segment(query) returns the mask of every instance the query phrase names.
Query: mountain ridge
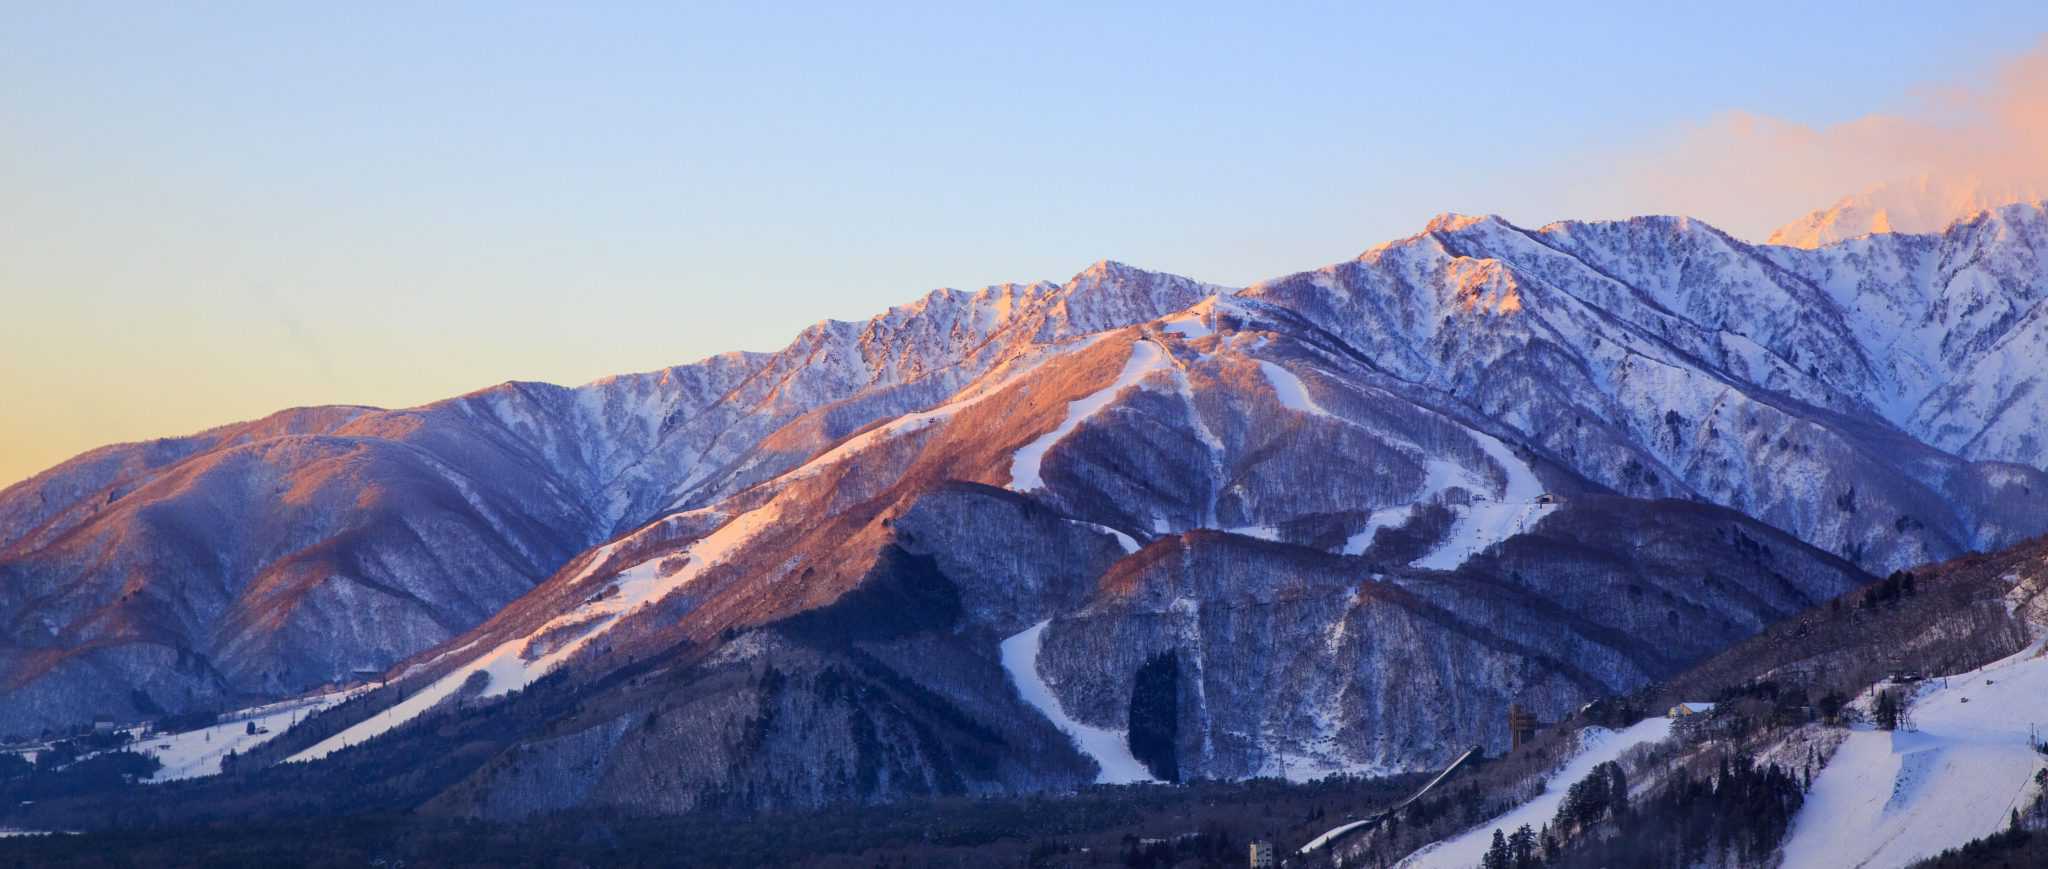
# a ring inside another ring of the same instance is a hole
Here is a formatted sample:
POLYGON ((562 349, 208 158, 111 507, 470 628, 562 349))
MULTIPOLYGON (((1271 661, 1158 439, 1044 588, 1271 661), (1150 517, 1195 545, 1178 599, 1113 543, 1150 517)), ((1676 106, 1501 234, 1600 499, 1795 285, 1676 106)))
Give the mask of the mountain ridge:
MULTIPOLYGON (((210 498, 208 509, 242 517, 352 492, 389 492, 388 526, 313 511, 278 533, 341 559, 249 556, 244 590, 178 592, 207 570, 108 573, 48 547, 0 556, 1 587, 18 618, 0 654, 19 728, 125 709, 193 707, 303 690, 360 667, 389 668, 408 686, 467 667, 491 674, 481 697, 448 683, 449 703, 500 702, 548 673, 603 673, 615 656, 726 646, 907 570, 889 551, 927 559, 964 601, 956 638, 904 635, 978 664, 944 678, 905 660, 866 671, 918 686, 1022 743, 1047 744, 1058 732, 1016 717, 995 641, 1049 618, 1039 669, 1075 721, 1116 730, 1126 725, 1114 699, 1148 657, 1175 650, 1183 683, 1224 697, 1244 686, 1209 681, 1201 661, 1247 640, 1200 614, 1268 609, 1291 597, 1238 599, 1274 571, 1307 570, 1298 623, 1324 625, 1340 646, 1384 628, 1426 649, 1469 640, 1497 673, 1484 679, 1431 655, 1429 681, 1553 711, 1679 665, 1617 637, 1663 618, 1722 643, 1873 571, 1985 547, 2042 530, 2028 496, 2045 479, 2038 465, 1969 460, 1925 443, 1894 418, 1912 383, 1870 361, 1875 326, 1857 333, 1840 300, 1898 277, 1923 300, 1963 291, 1993 308, 1941 370, 1965 371, 2026 338, 2043 280, 2028 250, 2039 213, 1961 226, 1941 236, 1882 236, 1806 253, 1753 247, 1684 217, 1521 228, 1498 218, 1448 216, 1348 261, 1234 290, 1102 260, 1068 281, 937 291, 860 323, 819 322, 777 354, 733 354, 574 388, 510 383, 413 409, 335 415, 325 487, 210 498), (1707 589, 1631 581, 1605 542, 1523 550, 1580 516, 1615 513, 1608 498, 1702 500, 1762 524, 1733 536, 1710 515, 1673 526, 1725 547, 1772 532, 1791 569, 1736 557, 1707 589), (1087 580, 1176 538, 1201 568, 1143 580, 1187 591, 1163 612, 1092 599, 1087 580), (1642 597, 1589 622, 1557 609, 1571 560, 1642 597), (395 646, 340 629, 365 601, 409 627, 395 646), (1518 472, 1565 498, 1562 505, 1503 503, 1518 472), (1002 538, 1007 577, 1038 577, 1017 590, 967 557, 1002 538), (1038 483, 1017 486, 1017 455, 1038 443, 1038 483), (1393 584, 1341 605, 1359 570, 1393 584), (103 662, 127 643, 157 656, 103 662), (427 556, 399 556, 402 540, 428 540, 427 556), (168 623, 147 636, 106 626, 168 623), (1004 529, 1027 514, 1029 535, 1004 529)), ((1247 722, 1197 696, 1182 706, 1192 772, 1233 777, 1281 769, 1403 768, 1434 759, 1420 733, 1445 728, 1466 742, 1502 737, 1481 703, 1441 719, 1402 719, 1377 695, 1389 648, 1301 658, 1299 628, 1271 622, 1278 682, 1336 690, 1347 713, 1306 707, 1247 722)), ((121 485, 98 458, 82 467, 70 506, 68 534, 106 520, 79 505, 121 485)), ((2020 436, 1987 423, 1967 432, 1980 454, 2036 456, 2020 436)), ((1987 404, 2024 422, 2029 384, 2003 381, 1957 417, 1987 404)), ((870 644, 789 659, 816 677, 879 652, 870 644)), ((940 788, 953 764, 918 750, 892 756, 940 788)), ((1005 766, 997 788, 1042 787, 1062 779, 1005 766)), ((15 486, 0 495, 0 509, 33 513, 15 486)), ((140 476, 152 467, 138 448, 115 463, 140 476)), ((281 481, 304 465, 255 463, 281 481)), ((827 722, 813 698, 788 713, 827 722)), ((732 759, 781 769, 773 753, 732 759)))

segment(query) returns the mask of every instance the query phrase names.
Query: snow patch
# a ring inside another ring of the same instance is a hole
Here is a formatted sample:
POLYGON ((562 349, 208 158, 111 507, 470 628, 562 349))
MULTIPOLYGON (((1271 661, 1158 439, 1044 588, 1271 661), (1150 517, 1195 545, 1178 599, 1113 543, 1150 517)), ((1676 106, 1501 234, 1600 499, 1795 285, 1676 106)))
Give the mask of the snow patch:
POLYGON ((1200 309, 1191 309, 1163 320, 1162 330, 1192 340, 1210 336, 1214 333, 1207 324, 1200 309))
POLYGON ((1342 550, 1342 554, 1355 556, 1364 554, 1371 546, 1379 530, 1383 528, 1394 527, 1404 523, 1413 510, 1412 504, 1375 510, 1371 513, 1364 528, 1349 538, 1342 550))
POLYGON ((1268 383, 1283 406, 1296 412, 1325 417, 1334 416, 1313 400, 1302 381, 1295 375, 1283 367, 1260 359, 1258 364, 1268 383))
POLYGON ((1075 523, 1114 537, 1126 554, 1135 553, 1140 548, 1140 544, 1128 534, 1105 525, 1079 520, 1068 520, 1075 523))

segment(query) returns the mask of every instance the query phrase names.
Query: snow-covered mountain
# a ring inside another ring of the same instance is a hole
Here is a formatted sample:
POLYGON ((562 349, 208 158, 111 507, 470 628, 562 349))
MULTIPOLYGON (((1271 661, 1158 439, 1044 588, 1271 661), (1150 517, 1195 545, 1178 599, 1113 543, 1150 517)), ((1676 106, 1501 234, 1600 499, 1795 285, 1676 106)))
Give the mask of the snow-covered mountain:
POLYGON ((1878 235, 1813 250, 1749 245, 1691 219, 1522 226, 1453 214, 1352 260, 1235 290, 1102 262, 1068 281, 937 292, 860 324, 821 322, 777 354, 734 354, 572 389, 513 383, 414 410, 315 409, 172 441, 98 450, 0 494, 0 602, 13 617, 0 647, 2 729, 282 695, 411 656, 386 688, 324 714, 265 748, 307 762, 423 750, 426 719, 497 709, 490 750, 432 801, 438 811, 494 817, 593 804, 673 811, 1048 788, 1097 777, 1289 775, 1422 768, 1472 744, 1503 745, 1508 702, 1550 717, 1670 674, 1880 571, 1996 546, 2048 529, 2041 427, 2048 214, 2016 205, 1925 235, 1878 235))
POLYGON ((1810 249, 1880 233, 1938 233, 1955 221, 2010 204, 2040 201, 2045 192, 2037 187, 2012 183, 1988 183, 1980 179, 1954 179, 1923 176, 1912 180, 1881 184, 1844 198, 1827 208, 1815 211, 1772 232, 1767 243, 1810 249))
POLYGON ((0 641, 0 733, 91 719, 96 713, 125 718, 287 695, 366 670, 377 671, 478 624, 591 545, 675 509, 719 497, 806 458, 862 425, 940 400, 1016 345, 1100 329, 1177 310, 1220 289, 1103 263, 1066 284, 1001 285, 975 293, 939 291, 862 323, 820 322, 778 354, 733 353, 656 372, 609 378, 575 389, 513 382, 415 409, 308 408, 186 437, 101 448, 0 492, 0 610, 10 615, 0 641))

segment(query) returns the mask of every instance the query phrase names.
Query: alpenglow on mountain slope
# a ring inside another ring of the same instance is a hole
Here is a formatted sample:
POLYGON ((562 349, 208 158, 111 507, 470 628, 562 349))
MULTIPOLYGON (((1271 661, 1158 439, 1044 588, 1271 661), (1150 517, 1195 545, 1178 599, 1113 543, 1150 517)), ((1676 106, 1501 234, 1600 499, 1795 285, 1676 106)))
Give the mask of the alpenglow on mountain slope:
POLYGON ((492 817, 587 805, 666 811, 1035 790, 1112 777, 1289 776, 1427 768, 1475 743, 1502 747, 1509 702, 1552 720, 1592 699, 1661 678, 1888 569, 2006 544, 2048 528, 2041 378, 2048 356, 2048 213, 2032 204, 1981 214, 1935 235, 1876 235, 1811 250, 1746 244, 1697 221, 1668 217, 1522 228, 1496 218, 1446 217, 1354 260, 1233 290, 1103 262, 1066 282, 938 292, 861 324, 819 323, 778 354, 735 354, 576 388, 511 383, 415 410, 312 409, 186 438, 98 450, 0 493, 1 730, 246 703, 388 667, 392 683, 276 739, 269 758, 347 765, 427 751, 447 765, 429 810, 492 817), (420 725, 483 716, 489 733, 420 725), (462 731, 482 747, 444 753, 462 731))
POLYGON ((1768 244, 1813 248, 1879 233, 1939 233, 1955 221, 2012 204, 2042 199, 2040 189, 2019 183, 1987 183, 1980 179, 1951 179, 1923 176, 1914 179, 1877 185, 1776 229, 1768 238, 1768 244))

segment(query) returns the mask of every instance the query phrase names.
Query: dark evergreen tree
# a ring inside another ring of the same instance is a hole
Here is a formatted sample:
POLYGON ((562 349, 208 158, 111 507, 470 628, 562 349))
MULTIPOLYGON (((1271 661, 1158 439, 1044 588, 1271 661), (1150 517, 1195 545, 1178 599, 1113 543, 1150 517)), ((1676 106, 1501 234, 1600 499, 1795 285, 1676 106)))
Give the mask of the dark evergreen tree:
MULTIPOLYGON (((1556 869, 1590 869, 1626 866, 1687 866, 1701 863, 1755 865, 1766 859, 1782 839, 1804 798, 1793 774, 1773 764, 1758 769, 1748 757, 1739 756, 1721 761, 1714 776, 1697 780, 1684 768, 1676 769, 1623 816, 1617 814, 1578 833, 1559 827, 1565 839, 1560 850, 1551 851, 1547 865, 1556 869)), ((1612 788, 1612 775, 1603 770, 1598 780, 1612 788)))
POLYGON ((1538 858, 1536 833, 1525 823, 1506 839, 1512 869, 1538 869, 1540 862, 1538 858))
POLYGON ((1626 774, 1619 764, 1610 762, 1604 765, 1607 767, 1609 792, 1608 799, 1608 809, 1611 815, 1618 818, 1623 817, 1627 814, 1629 806, 1629 787, 1626 774))
POLYGON ((1840 691, 1830 691, 1820 699, 1818 708, 1825 720, 1832 724, 1837 721, 1840 712, 1847 702, 1847 698, 1840 691))
POLYGON ((1899 723, 1899 703, 1893 691, 1886 690, 1880 692, 1873 710, 1873 717, 1878 728, 1889 731, 1896 729, 1899 723))
POLYGON ((1129 707, 1129 744, 1133 755, 1157 778, 1171 782, 1179 782, 1177 757, 1178 737, 1178 669, 1176 652, 1168 651, 1153 657, 1140 667, 1135 677, 1129 707))
POLYGON ((1514 869, 1512 857, 1506 838, 1501 830, 1496 828, 1493 833, 1491 845, 1483 857, 1480 869, 1514 869))

